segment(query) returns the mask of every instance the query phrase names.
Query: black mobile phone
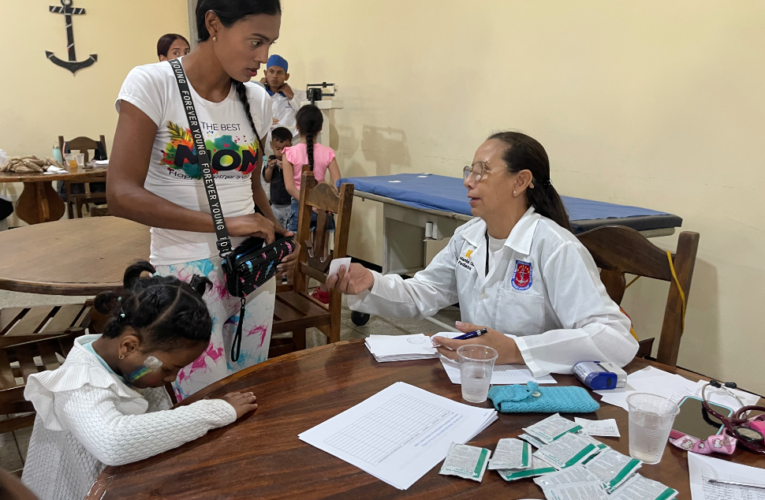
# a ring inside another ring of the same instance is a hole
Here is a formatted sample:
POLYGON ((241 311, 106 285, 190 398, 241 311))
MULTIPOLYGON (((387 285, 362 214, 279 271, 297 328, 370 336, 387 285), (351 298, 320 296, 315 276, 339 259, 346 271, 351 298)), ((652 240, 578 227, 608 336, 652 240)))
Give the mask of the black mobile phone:
MULTIPOLYGON (((703 439, 719 433, 722 429, 723 425, 721 421, 710 414, 704 407, 701 399, 689 396, 683 399, 679 405, 680 411, 675 420, 673 425, 673 429, 684 434, 703 439)), ((716 413, 726 416, 731 416, 733 412, 730 408, 713 403, 707 403, 716 413)))

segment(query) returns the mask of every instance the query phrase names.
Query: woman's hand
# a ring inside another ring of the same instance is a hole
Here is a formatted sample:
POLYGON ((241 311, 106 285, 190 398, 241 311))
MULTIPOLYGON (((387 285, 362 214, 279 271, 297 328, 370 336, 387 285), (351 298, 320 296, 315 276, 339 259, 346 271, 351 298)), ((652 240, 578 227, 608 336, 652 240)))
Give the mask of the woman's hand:
POLYGON ((264 239, 268 244, 273 243, 275 230, 273 222, 260 214, 250 214, 246 215, 240 216, 225 219, 230 236, 235 237, 244 237, 255 236, 264 239))
POLYGON ((223 400, 230 404, 236 411, 237 419, 241 418, 242 416, 251 411, 255 411, 259 406, 255 403, 256 398, 252 392, 235 392, 227 394, 221 398, 223 400))
MULTIPOLYGON (((282 260, 277 267, 277 270, 281 273, 292 271, 295 267, 297 263, 301 248, 300 243, 293 239, 295 246, 293 252, 282 260)), ((290 237, 294 236, 294 233, 280 226, 277 221, 274 229, 276 234, 286 237, 290 237)))
POLYGON ((344 294, 355 295, 367 290, 371 290, 374 285, 374 276, 371 271, 359 264, 350 264, 350 268, 346 271, 346 266, 341 266, 337 274, 328 278, 326 284, 329 289, 334 289, 344 294))
MULTIPOLYGON (((498 357, 494 364, 525 364, 525 363, 514 339, 508 337, 496 330, 489 328, 487 333, 475 338, 464 340, 458 340, 437 336, 432 337, 433 344, 437 346, 437 349, 441 355, 453 360, 458 361, 459 357, 456 351, 461 345, 482 345, 494 348, 498 353, 498 357)), ((467 333, 485 328, 467 323, 457 322, 456 326, 462 333, 467 333)))

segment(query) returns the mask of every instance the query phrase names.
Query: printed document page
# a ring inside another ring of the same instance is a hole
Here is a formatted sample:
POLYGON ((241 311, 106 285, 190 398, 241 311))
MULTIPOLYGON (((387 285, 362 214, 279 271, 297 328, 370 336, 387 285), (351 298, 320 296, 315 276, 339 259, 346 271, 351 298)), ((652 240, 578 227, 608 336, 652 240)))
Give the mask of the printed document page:
POLYGON ((765 500, 765 489, 732 485, 717 484, 709 482, 710 479, 748 484, 753 486, 758 485, 765 488, 765 470, 688 452, 688 459, 691 493, 692 500, 765 500))
POLYGON ((397 382, 357 405, 311 429, 299 435, 301 440, 337 457, 402 490, 409 488, 415 482, 446 457, 451 443, 465 444, 498 418, 495 409, 478 408, 453 401, 402 382, 397 382))
MULTIPOLYGON (((520 365, 495 365, 493 369, 491 384, 496 385, 526 384, 531 381, 541 384, 556 384, 556 381, 550 374, 536 379, 531 372, 526 366, 520 365)), ((454 384, 461 384, 461 376, 459 363, 440 357, 442 364, 450 380, 454 384)))

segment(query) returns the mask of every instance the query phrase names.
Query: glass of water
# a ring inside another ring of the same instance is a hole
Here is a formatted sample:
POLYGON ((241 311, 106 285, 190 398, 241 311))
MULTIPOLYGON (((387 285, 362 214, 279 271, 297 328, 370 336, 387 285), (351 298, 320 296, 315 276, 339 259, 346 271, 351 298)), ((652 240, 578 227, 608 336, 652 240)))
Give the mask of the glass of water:
POLYGON ((459 357, 461 385, 462 389, 462 396, 464 400, 473 403, 481 403, 486 401, 490 385, 494 365, 498 355, 497 351, 491 347, 479 345, 463 345, 456 350, 459 357))
POLYGON ((647 464, 656 464, 661 461, 675 418, 680 410, 678 405, 663 397, 646 393, 634 393, 627 398, 629 409, 629 448, 631 457, 642 461, 647 464))

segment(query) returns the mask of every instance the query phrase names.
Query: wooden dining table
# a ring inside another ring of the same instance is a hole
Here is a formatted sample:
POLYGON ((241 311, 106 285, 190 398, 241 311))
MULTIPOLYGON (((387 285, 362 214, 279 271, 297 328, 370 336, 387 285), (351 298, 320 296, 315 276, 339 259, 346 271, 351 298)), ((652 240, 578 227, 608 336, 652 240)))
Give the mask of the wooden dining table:
POLYGON ((19 182, 24 184, 24 188, 17 202, 16 209, 16 215, 29 225, 58 220, 64 215, 66 208, 64 202, 53 187, 52 182, 57 181, 68 181, 80 183, 106 182, 106 169, 91 169, 72 172, 66 172, 53 174, 41 173, 28 173, 0 172, 0 183, 12 183, 19 182))
POLYGON ((121 287, 126 267, 138 260, 148 260, 150 248, 150 228, 128 220, 109 216, 88 218, 69 219, 18 228, 0 232, 0 247, 2 254, 0 261, 0 289, 20 292, 76 296, 92 295, 121 287))
MULTIPOLYGON (((529 479, 507 483, 495 472, 487 470, 481 483, 439 474, 436 466, 407 490, 401 491, 347 463, 299 440, 297 435, 359 403, 396 382, 405 382, 455 401, 461 401, 461 387, 451 383, 438 359, 388 363, 376 363, 361 339, 336 343, 290 354, 261 363, 232 375, 191 396, 180 404, 190 404, 201 399, 219 397, 229 392, 245 390, 255 392, 260 408, 233 424, 210 432, 201 438, 154 457, 127 465, 107 467, 98 478, 87 499, 92 500, 130 499, 311 499, 327 498, 378 499, 402 498, 439 499, 499 498, 506 499, 544 498, 542 490, 529 479)), ((678 490, 680 499, 690 498, 687 452, 667 445, 660 465, 643 465, 638 473, 678 490)), ((499 419, 468 443, 493 450, 500 438, 516 437, 527 427, 549 416, 544 414, 500 414, 499 419)), ((592 419, 616 419, 622 438, 597 438, 617 451, 628 455, 628 414, 623 408, 603 404, 597 412, 577 416, 592 419)), ((626 369, 630 372, 652 365, 695 381, 704 378, 686 371, 636 358, 626 369)), ((739 449, 733 456, 717 456, 722 459, 757 467, 765 467, 765 458, 739 449)), ((560 386, 581 385, 573 376, 554 375, 560 386)), ((491 407, 488 401, 477 406, 491 407)))

